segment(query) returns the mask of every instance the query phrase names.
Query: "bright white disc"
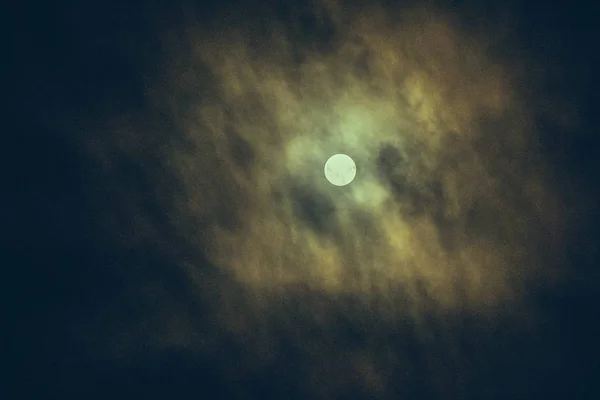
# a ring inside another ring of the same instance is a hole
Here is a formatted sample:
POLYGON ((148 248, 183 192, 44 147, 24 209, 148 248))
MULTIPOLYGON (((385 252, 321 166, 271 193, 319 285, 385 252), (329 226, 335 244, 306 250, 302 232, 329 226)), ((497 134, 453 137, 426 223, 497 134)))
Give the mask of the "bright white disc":
POLYGON ((352 158, 344 154, 335 154, 329 158, 325 164, 324 170, 325 176, 330 183, 337 186, 344 186, 352 182, 356 175, 356 166, 352 158))

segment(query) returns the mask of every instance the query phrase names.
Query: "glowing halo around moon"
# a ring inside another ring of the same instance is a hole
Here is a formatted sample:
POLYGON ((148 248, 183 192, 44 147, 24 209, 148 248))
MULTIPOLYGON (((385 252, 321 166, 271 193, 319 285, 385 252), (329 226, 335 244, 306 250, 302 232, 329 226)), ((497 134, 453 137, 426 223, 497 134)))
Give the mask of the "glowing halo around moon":
POLYGON ((336 186, 345 186, 352 182, 356 175, 356 165, 352 158, 345 154, 335 154, 326 161, 324 169, 324 173, 327 180, 332 184, 336 186))

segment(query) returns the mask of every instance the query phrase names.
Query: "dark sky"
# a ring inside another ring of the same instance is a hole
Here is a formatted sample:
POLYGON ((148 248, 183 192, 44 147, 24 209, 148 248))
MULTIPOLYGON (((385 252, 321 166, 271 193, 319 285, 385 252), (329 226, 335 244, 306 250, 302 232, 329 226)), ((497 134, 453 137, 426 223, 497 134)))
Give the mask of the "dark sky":
MULTIPOLYGON (((160 173, 149 174, 125 157, 110 161, 116 166, 109 172, 82 148, 98 134, 82 127, 118 114, 149 108, 145 94, 146 77, 153 75, 166 55, 158 51, 161 38, 192 10, 199 26, 210 27, 226 14, 241 22, 261 13, 262 8, 249 4, 202 3, 180 7, 164 2, 137 3, 105 1, 14 5, 7 15, 8 61, 4 91, 9 100, 0 153, 2 188, 0 195, 0 251, 2 307, 0 322, 2 344, 0 356, 5 372, 0 379, 0 399, 135 398, 306 398, 312 396, 300 377, 308 367, 295 343, 282 329, 279 354, 259 372, 231 372, 227 365, 252 358, 241 344, 220 334, 211 351, 155 345, 144 339, 153 336, 162 319, 169 325, 168 309, 190 309, 196 317, 185 326, 200 337, 217 329, 208 303, 219 295, 198 295, 185 275, 173 272, 180 260, 193 258, 215 281, 245 291, 207 261, 202 251, 188 243, 160 212, 169 198, 152 195, 160 173), (161 246, 141 235, 133 239, 120 229, 129 218, 129 202, 139 204, 151 215, 153 229, 164 239, 161 246), (124 335, 133 336, 135 351, 122 355, 107 343, 124 335), (137 294, 148 281, 162 283, 151 307, 137 294), (146 316, 150 307, 167 311, 146 316)), ((536 121, 541 128, 542 154, 550 161, 553 177, 570 189, 567 201, 581 205, 585 217, 566 233, 565 277, 551 290, 540 289, 531 299, 546 317, 536 320, 537 339, 499 323, 495 330, 477 320, 461 330, 461 339, 487 369, 461 389, 465 397, 445 396, 427 388, 436 384, 416 366, 410 378, 397 378, 405 388, 389 390, 400 398, 579 399, 600 398, 600 314, 598 308, 600 215, 595 203, 600 190, 598 122, 598 9, 563 1, 546 3, 514 2, 501 7, 512 15, 511 50, 518 56, 524 53, 545 70, 545 78, 537 82, 537 100, 558 99, 578 111, 581 121, 566 128, 549 119, 536 121)), ((338 320, 327 336, 354 348, 374 337, 364 325, 367 315, 360 322, 338 320)), ((467 29, 479 29, 468 21, 499 16, 500 8, 459 4, 442 6, 463 15, 467 29)), ((420 363, 421 348, 410 343, 409 333, 403 335, 415 366, 420 363)), ((348 381, 339 385, 350 388, 343 398, 369 398, 348 381)), ((294 304, 320 295, 300 291, 287 300, 294 304)), ((408 330, 406 320, 381 328, 384 333, 408 330)), ((305 21, 303 41, 319 40, 310 23, 305 21)), ((168 127, 172 122, 166 116, 155 115, 149 125, 168 127)), ((316 335, 307 321, 298 337, 316 335)), ((285 6, 276 6, 285 19, 285 6)))

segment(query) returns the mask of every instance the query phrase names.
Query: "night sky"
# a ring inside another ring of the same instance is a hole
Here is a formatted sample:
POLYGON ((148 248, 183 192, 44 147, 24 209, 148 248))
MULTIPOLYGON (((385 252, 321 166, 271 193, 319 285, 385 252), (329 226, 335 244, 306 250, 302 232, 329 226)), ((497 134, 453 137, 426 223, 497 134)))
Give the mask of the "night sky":
POLYGON ((598 9, 569 2, 483 4, 475 2, 248 1, 213 2, 74 2, 13 5, 5 12, 8 42, 4 92, 9 98, 0 149, 1 364, 0 399, 211 398, 254 399, 600 399, 600 330, 599 295, 600 181, 598 125, 598 9), (323 163, 334 153, 348 153, 356 161, 357 176, 349 186, 333 187, 323 177, 323 163))

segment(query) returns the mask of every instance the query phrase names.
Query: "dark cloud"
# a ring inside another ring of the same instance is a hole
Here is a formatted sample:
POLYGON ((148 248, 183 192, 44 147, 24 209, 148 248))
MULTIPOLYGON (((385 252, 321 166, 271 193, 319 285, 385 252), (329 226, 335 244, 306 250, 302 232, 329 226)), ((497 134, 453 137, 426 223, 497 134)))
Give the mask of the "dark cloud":
POLYGON ((319 193, 312 187, 305 185, 300 184, 291 186, 290 190, 294 211, 299 219, 320 235, 330 235, 337 225, 335 218, 336 207, 333 201, 324 195, 319 193))
POLYGON ((234 161, 241 170, 249 172, 249 170, 254 161, 256 155, 254 150, 250 143, 246 140, 238 133, 232 129, 227 130, 227 136, 229 140, 230 146, 231 156, 234 161))

